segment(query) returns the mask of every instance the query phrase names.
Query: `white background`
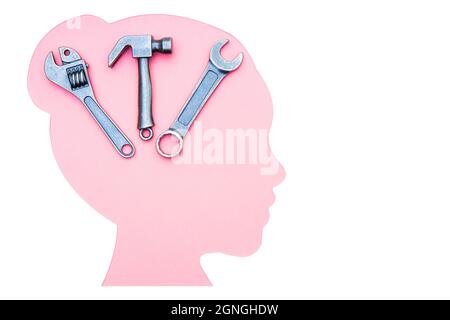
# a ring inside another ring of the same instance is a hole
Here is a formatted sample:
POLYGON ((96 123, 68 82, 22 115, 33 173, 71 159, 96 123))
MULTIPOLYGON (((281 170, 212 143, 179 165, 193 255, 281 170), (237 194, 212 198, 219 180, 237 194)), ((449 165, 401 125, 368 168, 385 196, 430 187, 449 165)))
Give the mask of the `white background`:
POLYGON ((184 0, 146 1, 138 0, 116 1, 85 0, 73 1, 1 1, 1 87, 0 128, 1 136, 0 183, 0 298, 256 298, 450 298, 450 3, 446 1, 361 1, 260 1, 227 0, 217 1, 184 0), (28 64, 36 44, 49 30, 62 21, 83 14, 93 14, 111 21, 146 13, 167 13, 190 17, 212 24, 233 34, 247 47, 272 92, 275 110, 270 144, 287 171, 287 178, 275 191, 278 199, 271 211, 271 220, 265 231, 262 249, 249 258, 238 258, 217 254, 205 256, 201 261, 215 287, 211 288, 102 288, 101 284, 109 264, 115 241, 115 226, 94 211, 78 197, 61 175, 51 152, 49 136, 49 116, 34 106, 28 96, 26 84, 28 64))

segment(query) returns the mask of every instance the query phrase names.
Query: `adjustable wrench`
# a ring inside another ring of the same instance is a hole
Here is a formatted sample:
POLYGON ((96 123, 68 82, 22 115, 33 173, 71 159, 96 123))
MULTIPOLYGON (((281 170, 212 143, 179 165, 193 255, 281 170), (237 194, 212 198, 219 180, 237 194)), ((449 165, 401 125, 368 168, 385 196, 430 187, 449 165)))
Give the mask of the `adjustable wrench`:
POLYGON ((131 158, 135 153, 135 148, 133 144, 100 106, 95 98, 91 84, 87 71, 88 66, 85 62, 74 49, 67 47, 60 47, 59 51, 62 63, 62 66, 56 65, 52 51, 49 53, 45 62, 45 73, 48 79, 79 98, 99 125, 120 155, 125 158, 131 158))
POLYGON ((209 63, 201 79, 195 88, 192 94, 170 128, 158 136, 156 145, 158 153, 163 157, 168 158, 172 158, 178 156, 181 152, 183 148, 183 141, 189 129, 197 117, 203 107, 225 77, 230 73, 238 69, 243 61, 243 53, 240 53, 233 61, 228 61, 223 58, 220 52, 223 47, 230 41, 227 40, 220 40, 211 48, 209 63), (163 138, 169 135, 175 137, 178 142, 178 149, 171 153, 165 152, 160 145, 163 138))

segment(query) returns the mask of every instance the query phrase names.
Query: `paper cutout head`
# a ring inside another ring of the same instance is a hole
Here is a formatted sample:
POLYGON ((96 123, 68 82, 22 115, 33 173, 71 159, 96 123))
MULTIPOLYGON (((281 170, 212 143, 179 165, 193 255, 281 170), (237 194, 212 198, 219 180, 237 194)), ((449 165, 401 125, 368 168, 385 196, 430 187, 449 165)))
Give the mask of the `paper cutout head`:
POLYGON ((283 180, 284 173, 269 149, 268 134, 272 119, 272 104, 268 90, 244 47, 232 36, 211 26, 185 18, 162 15, 150 15, 131 18, 110 24, 94 16, 83 16, 59 25, 44 37, 36 49, 30 65, 28 83, 30 95, 37 106, 51 115, 50 133, 54 155, 63 174, 78 194, 94 208, 117 225, 117 241, 111 265, 104 282, 105 285, 210 285, 209 281, 200 264, 200 258, 203 254, 218 252, 239 256, 251 255, 260 247, 263 228, 269 217, 269 208, 274 201, 273 188, 283 180), (175 160, 164 159, 157 154, 154 139, 150 142, 141 141, 137 130, 138 80, 138 64, 129 50, 112 69, 108 68, 107 61, 108 54, 120 37, 134 34, 152 34, 157 38, 173 36, 173 54, 152 57, 150 67, 153 83, 153 111, 156 136, 170 126, 198 81, 208 61, 210 48, 218 39, 229 39, 230 43, 221 51, 225 58, 234 58, 239 51, 244 53, 244 61, 240 68, 226 78, 204 108, 187 138, 183 155, 175 160), (121 158, 79 100, 49 81, 44 74, 44 59, 51 50, 56 53, 59 46, 73 47, 89 65, 89 74, 95 94, 100 104, 136 146, 136 155, 131 159, 121 158))

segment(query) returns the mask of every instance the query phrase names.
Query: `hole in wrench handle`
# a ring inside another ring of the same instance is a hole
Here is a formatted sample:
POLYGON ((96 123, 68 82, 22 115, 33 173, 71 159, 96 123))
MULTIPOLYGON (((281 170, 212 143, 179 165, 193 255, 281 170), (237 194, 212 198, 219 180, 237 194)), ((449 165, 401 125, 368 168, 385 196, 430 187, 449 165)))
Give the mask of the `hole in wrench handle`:
POLYGON ((130 158, 134 156, 135 152, 135 147, 131 142, 117 126, 113 121, 91 96, 87 96, 83 101, 86 106, 91 114, 102 129, 115 148, 122 157, 126 158, 130 158))

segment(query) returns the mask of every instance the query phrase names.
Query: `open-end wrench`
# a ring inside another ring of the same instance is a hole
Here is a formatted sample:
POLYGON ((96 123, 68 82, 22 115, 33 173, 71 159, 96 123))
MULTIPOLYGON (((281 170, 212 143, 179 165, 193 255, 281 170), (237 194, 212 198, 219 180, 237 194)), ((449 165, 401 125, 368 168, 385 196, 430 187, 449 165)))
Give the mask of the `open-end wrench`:
POLYGON ((81 100, 113 145, 120 155, 125 158, 131 158, 135 153, 135 148, 133 144, 100 106, 95 98, 87 71, 88 66, 86 63, 74 49, 67 47, 60 47, 59 51, 62 63, 62 66, 56 65, 52 51, 49 53, 45 62, 45 74, 49 80, 71 93, 81 100))
POLYGON ((197 117, 203 107, 225 77, 231 72, 239 68, 243 60, 243 53, 240 53, 234 60, 230 61, 225 60, 221 54, 221 49, 230 41, 226 40, 220 40, 211 48, 209 63, 201 79, 195 88, 192 94, 170 128, 158 136, 156 145, 158 153, 165 158, 172 158, 178 156, 181 152, 183 148, 183 140, 191 126, 197 117), (167 136, 172 136, 176 138, 178 142, 178 147, 174 152, 170 153, 165 152, 161 146, 161 140, 167 136))

